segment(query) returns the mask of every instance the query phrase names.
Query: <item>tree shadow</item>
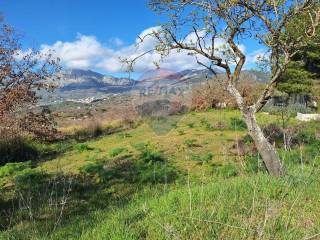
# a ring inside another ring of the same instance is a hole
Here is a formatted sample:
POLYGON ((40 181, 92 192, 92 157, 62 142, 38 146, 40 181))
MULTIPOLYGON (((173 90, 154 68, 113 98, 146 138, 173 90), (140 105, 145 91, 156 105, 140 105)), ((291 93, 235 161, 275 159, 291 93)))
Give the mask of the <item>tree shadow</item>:
MULTIPOLYGON (((107 159, 88 164, 81 168, 80 173, 76 175, 59 174, 53 175, 48 174, 35 169, 30 169, 18 175, 14 180, 14 185, 6 189, 7 193, 7 197, 0 197, 0 212, 1 216, 0 229, 5 231, 15 229, 18 224, 27 223, 28 229, 25 229, 27 235, 32 233, 30 225, 42 236, 49 236, 61 227, 71 226, 75 219, 83 219, 82 224, 90 224, 91 214, 98 210, 102 210, 107 211, 112 208, 120 208, 126 205, 131 201, 133 196, 146 187, 153 187, 157 185, 161 185, 175 181, 178 175, 176 169, 165 161, 156 161, 140 158, 135 158, 129 154, 112 159, 107 159)), ((65 232, 66 235, 71 233, 65 232)), ((19 229, 20 232, 24 230, 19 229)))

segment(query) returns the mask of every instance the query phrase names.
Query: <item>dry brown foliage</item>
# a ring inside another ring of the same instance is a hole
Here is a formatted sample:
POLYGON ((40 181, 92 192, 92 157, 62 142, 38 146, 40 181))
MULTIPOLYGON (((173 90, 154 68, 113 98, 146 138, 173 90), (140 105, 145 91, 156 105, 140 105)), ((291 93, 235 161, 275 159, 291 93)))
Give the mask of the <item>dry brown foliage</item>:
MULTIPOLYGON (((222 80, 218 81, 215 79, 213 79, 200 86, 196 87, 192 90, 192 109, 197 110, 205 110, 211 108, 222 108, 226 107, 231 108, 237 108, 237 104, 234 98, 229 93, 225 88, 226 82, 222 80)), ((261 93, 263 85, 254 79, 249 74, 243 74, 237 86, 240 93, 245 100, 246 104, 253 104, 258 98, 261 93)))
POLYGON ((56 74, 60 69, 58 61, 53 59, 51 54, 43 54, 34 50, 23 52, 19 40, 19 36, 15 33, 14 29, 0 21, 0 112, 0 133, 2 139, 8 139, 16 137, 18 135, 31 134, 36 137, 48 139, 53 137, 56 131, 53 125, 53 120, 50 115, 50 111, 35 112, 32 107, 36 104, 39 98, 38 91, 41 90, 51 91, 54 87, 54 81, 58 78, 56 74))

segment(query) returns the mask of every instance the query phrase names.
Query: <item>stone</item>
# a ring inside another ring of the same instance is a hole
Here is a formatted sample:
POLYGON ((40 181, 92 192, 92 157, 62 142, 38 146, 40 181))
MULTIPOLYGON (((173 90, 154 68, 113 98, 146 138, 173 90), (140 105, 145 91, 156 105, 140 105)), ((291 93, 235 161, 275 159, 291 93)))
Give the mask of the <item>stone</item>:
POLYGON ((296 119, 300 121, 314 121, 312 120, 318 121, 316 120, 320 121, 320 114, 309 114, 297 113, 296 119))

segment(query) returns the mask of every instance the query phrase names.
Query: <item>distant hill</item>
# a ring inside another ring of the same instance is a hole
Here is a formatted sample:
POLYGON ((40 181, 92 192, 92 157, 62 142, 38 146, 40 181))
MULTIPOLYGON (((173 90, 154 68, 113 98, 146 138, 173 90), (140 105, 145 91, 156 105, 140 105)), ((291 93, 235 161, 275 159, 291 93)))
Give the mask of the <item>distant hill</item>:
POLYGON ((117 86, 131 86, 135 81, 129 78, 118 78, 111 76, 106 76, 102 74, 90 70, 73 69, 66 71, 63 75, 61 84, 62 84, 60 89, 63 91, 67 91, 81 89, 100 89, 108 87, 117 86))
MULTIPOLYGON (((216 76, 210 71, 206 69, 188 69, 178 72, 161 69, 152 70, 145 73, 137 80, 121 77, 107 76, 91 70, 69 69, 62 74, 62 78, 59 86, 53 94, 42 93, 42 103, 60 102, 67 101, 72 101, 89 102, 97 99, 101 99, 111 94, 121 94, 128 93, 133 90, 144 88, 149 88, 162 85, 173 85, 180 86, 188 84, 188 87, 196 86, 202 82, 213 79, 214 77, 222 77, 224 73, 216 69, 216 76)), ((268 78, 267 74, 257 71, 250 71, 246 70, 241 73, 250 78, 262 82, 267 82, 268 78)))

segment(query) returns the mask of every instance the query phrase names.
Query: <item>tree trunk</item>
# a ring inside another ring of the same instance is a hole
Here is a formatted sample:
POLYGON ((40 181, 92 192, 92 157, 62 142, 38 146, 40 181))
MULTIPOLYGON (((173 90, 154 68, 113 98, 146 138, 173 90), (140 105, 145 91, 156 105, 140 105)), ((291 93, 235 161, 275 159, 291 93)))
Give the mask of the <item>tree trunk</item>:
POLYGON ((283 170, 282 166, 281 161, 274 146, 267 140, 263 133, 263 132, 257 123, 255 115, 255 114, 252 108, 247 112, 242 112, 244 118, 248 128, 249 134, 252 138, 258 151, 261 156, 264 163, 270 175, 278 177, 283 175, 283 170))
POLYGON ((283 170, 282 166, 281 161, 274 146, 271 144, 269 142, 264 135, 256 120, 255 114, 256 112, 256 105, 251 106, 247 106, 243 98, 239 92, 234 86, 233 84, 229 84, 227 87, 228 92, 234 97, 243 116, 247 126, 249 134, 252 138, 258 151, 261 156, 264 163, 270 175, 278 177, 283 175, 283 170))

